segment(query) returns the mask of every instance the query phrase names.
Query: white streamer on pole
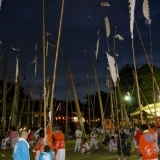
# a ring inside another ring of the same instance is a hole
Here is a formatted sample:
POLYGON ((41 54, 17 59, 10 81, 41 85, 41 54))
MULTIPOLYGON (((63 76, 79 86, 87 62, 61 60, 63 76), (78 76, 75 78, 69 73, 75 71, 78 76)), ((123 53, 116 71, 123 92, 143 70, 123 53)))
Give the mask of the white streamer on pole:
POLYGON ((35 56, 35 59, 28 65, 28 69, 32 64, 35 64, 35 75, 36 77, 37 69, 37 61, 38 57, 35 56))
POLYGON ((115 86, 116 86, 117 77, 117 73, 115 64, 115 60, 114 57, 113 57, 106 53, 107 54, 108 64, 109 62, 109 67, 111 75, 113 81, 115 86))
POLYGON ((113 37, 116 38, 120 40, 120 41, 124 41, 124 38, 118 34, 113 37))
POLYGON ((35 50, 37 50, 38 45, 36 43, 35 46, 35 50))
POLYGON ((105 6, 109 7, 111 5, 107 2, 101 2, 101 6, 105 6))
POLYGON ((37 57, 35 57, 35 75, 36 77, 37 69, 37 57))
POLYGON ((15 81, 16 83, 18 78, 19 66, 18 57, 16 55, 16 70, 15 81))
POLYGON ((0 0, 0 9, 1 11, 2 1, 2 0, 0 0))
POLYGON ((105 22, 106 32, 107 40, 110 34, 110 26, 109 22, 108 17, 106 17, 104 18, 105 22))
POLYGON ((21 51, 19 49, 13 47, 11 48, 15 51, 21 51))
POLYGON ((143 7, 142 8, 144 17, 149 21, 149 24, 151 24, 150 15, 149 8, 149 4, 148 0, 144 0, 143 3, 143 7))
POLYGON ((97 42, 95 55, 97 61, 97 59, 99 48, 99 31, 96 33, 98 34, 98 38, 97 42))
POLYGON ((47 34, 46 47, 46 58, 48 55, 48 36, 52 35, 52 34, 47 32, 46 34, 47 34))
POLYGON ((133 35, 134 21, 134 16, 135 4, 135 0, 129 0, 130 4, 129 8, 130 6, 130 30, 131 34, 131 38, 132 40, 134 36, 133 35))

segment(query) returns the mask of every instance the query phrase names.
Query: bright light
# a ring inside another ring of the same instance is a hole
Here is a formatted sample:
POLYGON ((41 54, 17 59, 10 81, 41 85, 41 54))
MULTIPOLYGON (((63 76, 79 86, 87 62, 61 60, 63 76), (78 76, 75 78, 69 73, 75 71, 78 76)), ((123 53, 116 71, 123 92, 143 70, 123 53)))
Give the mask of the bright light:
POLYGON ((129 96, 125 96, 124 98, 126 101, 130 101, 131 98, 129 96))
POLYGON ((26 130, 26 127, 22 128, 25 130, 26 130))

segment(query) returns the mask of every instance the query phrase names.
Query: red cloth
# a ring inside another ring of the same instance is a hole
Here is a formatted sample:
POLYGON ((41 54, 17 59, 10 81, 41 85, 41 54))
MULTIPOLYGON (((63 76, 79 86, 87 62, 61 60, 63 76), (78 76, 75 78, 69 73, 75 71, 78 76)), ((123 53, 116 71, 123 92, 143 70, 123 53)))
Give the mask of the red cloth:
POLYGON ((158 154, 157 149, 155 144, 155 140, 153 134, 148 130, 146 130, 140 137, 140 139, 139 146, 138 146, 140 154, 142 154, 142 160, 153 159, 158 158, 158 154))
POLYGON ((28 135, 28 141, 36 140, 35 139, 35 138, 32 132, 31 131, 28 135))
POLYGON ((46 140, 47 146, 48 144, 53 152, 54 150, 54 146, 52 137, 53 133, 52 132, 52 128, 50 127, 48 128, 46 134, 47 132, 47 136, 46 140))
POLYGON ((141 134, 142 134, 140 130, 136 130, 136 135, 134 135, 134 138, 137 143, 137 145, 138 145, 140 138, 141 134))
POLYGON ((61 131, 60 133, 56 133, 54 136, 55 142, 54 143, 54 147, 56 150, 61 149, 65 149, 65 137, 63 133, 61 131))

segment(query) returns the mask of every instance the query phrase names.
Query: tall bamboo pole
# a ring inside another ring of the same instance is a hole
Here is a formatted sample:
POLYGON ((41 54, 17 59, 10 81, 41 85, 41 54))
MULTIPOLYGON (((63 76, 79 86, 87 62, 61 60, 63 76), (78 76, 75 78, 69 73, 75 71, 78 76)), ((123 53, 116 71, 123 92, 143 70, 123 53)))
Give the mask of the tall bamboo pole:
POLYGON ((53 103, 54 93, 55 85, 56 75, 57 65, 59 50, 60 41, 61 33, 62 24, 63 16, 64 8, 64 4, 65 0, 62 0, 62 5, 61 10, 60 21, 59 26, 58 37, 56 49, 56 53, 55 57, 54 68, 52 75, 52 81, 50 95, 50 103, 49 101, 50 106, 50 110, 53 116, 53 103))
POLYGON ((43 98, 44 102, 43 100, 44 115, 44 126, 45 136, 44 140, 45 139, 44 143, 46 144, 46 119, 47 121, 46 114, 46 106, 47 108, 46 99, 46 37, 45 22, 45 0, 42 0, 43 17, 42 19, 43 27, 43 98))
POLYGON ((30 80, 28 80, 25 94, 22 105, 20 113, 19 119, 18 123, 19 122, 18 126, 20 127, 21 126, 22 116, 25 105, 27 94, 29 87, 30 80))
POLYGON ((134 45, 134 40, 132 37, 132 52, 133 56, 134 70, 133 74, 134 73, 136 87, 137 91, 136 89, 137 93, 138 104, 140 111, 140 115, 141 123, 143 123, 142 111, 141 104, 140 96, 139 87, 138 79, 137 74, 136 62, 135 58, 134 45))
POLYGON ((7 89, 8 73, 9 57, 8 42, 6 41, 2 41, 4 42, 3 47, 4 59, 4 63, 3 78, 3 96, 2 111, 2 136, 5 136, 6 130, 6 110, 7 102, 6 104, 7 98, 7 89))
POLYGON ((39 107, 39 111, 38 124, 40 127, 42 125, 41 121, 42 115, 42 102, 43 88, 43 82, 42 84, 41 91, 40 92, 40 96, 39 107))
POLYGON ((88 111, 89 125, 89 130, 91 130, 91 122, 90 109, 90 90, 89 86, 88 73, 86 77, 87 81, 87 93, 88 107, 88 111))
POLYGON ((66 98, 67 96, 66 101, 66 118, 65 131, 65 135, 67 139, 68 133, 68 104, 69 92, 68 79, 67 77, 67 93, 66 98))
POLYGON ((27 123, 29 126, 30 118, 30 99, 31 101, 30 88, 32 86, 29 86, 28 98, 28 102, 27 113, 27 123))
POLYGON ((61 55, 63 56, 67 69, 71 84, 73 92, 73 96, 74 96, 75 103, 77 114, 78 119, 80 124, 80 127, 82 131, 84 139, 85 138, 87 138, 86 133, 84 128, 84 124, 83 123, 81 114, 79 105, 78 98, 75 86, 71 72, 70 68, 68 64, 67 60, 63 54, 61 55))
POLYGON ((92 58, 92 62, 95 76, 95 80, 98 94, 99 104, 101 116, 101 122, 102 128, 104 132, 104 136, 106 134, 105 131, 105 124, 104 126, 105 121, 103 108, 101 94, 100 95, 100 90, 99 85, 98 78, 95 66, 94 61, 92 58))
POLYGON ((16 59, 17 59, 16 66, 16 72, 18 72, 15 78, 15 88, 13 102, 11 112, 11 126, 13 126, 17 127, 17 123, 18 125, 17 120, 18 107, 19 101, 19 96, 20 82, 19 66, 18 57, 19 59, 19 36, 18 39, 18 47, 17 49, 18 53, 16 59))

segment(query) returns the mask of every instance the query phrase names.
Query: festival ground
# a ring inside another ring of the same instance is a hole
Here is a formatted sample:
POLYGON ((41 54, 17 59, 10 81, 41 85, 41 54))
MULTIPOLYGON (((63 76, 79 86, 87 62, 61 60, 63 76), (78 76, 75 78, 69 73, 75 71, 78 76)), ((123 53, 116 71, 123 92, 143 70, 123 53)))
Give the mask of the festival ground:
MULTIPOLYGON (((81 152, 73 152, 75 141, 76 140, 67 140, 66 143, 66 160, 117 160, 117 152, 115 151, 110 153, 109 151, 104 150, 100 149, 100 152, 94 152, 94 149, 91 150, 91 154, 89 155, 82 155, 81 152)), ((5 152, 5 157, 1 157, 0 155, 0 158, 2 160, 11 160, 11 149, 9 148, 7 148, 5 152)), ((131 160, 137 160, 136 155, 136 153, 133 147, 132 146, 131 160)), ((31 160, 35 160, 34 159, 31 153, 31 160)))

